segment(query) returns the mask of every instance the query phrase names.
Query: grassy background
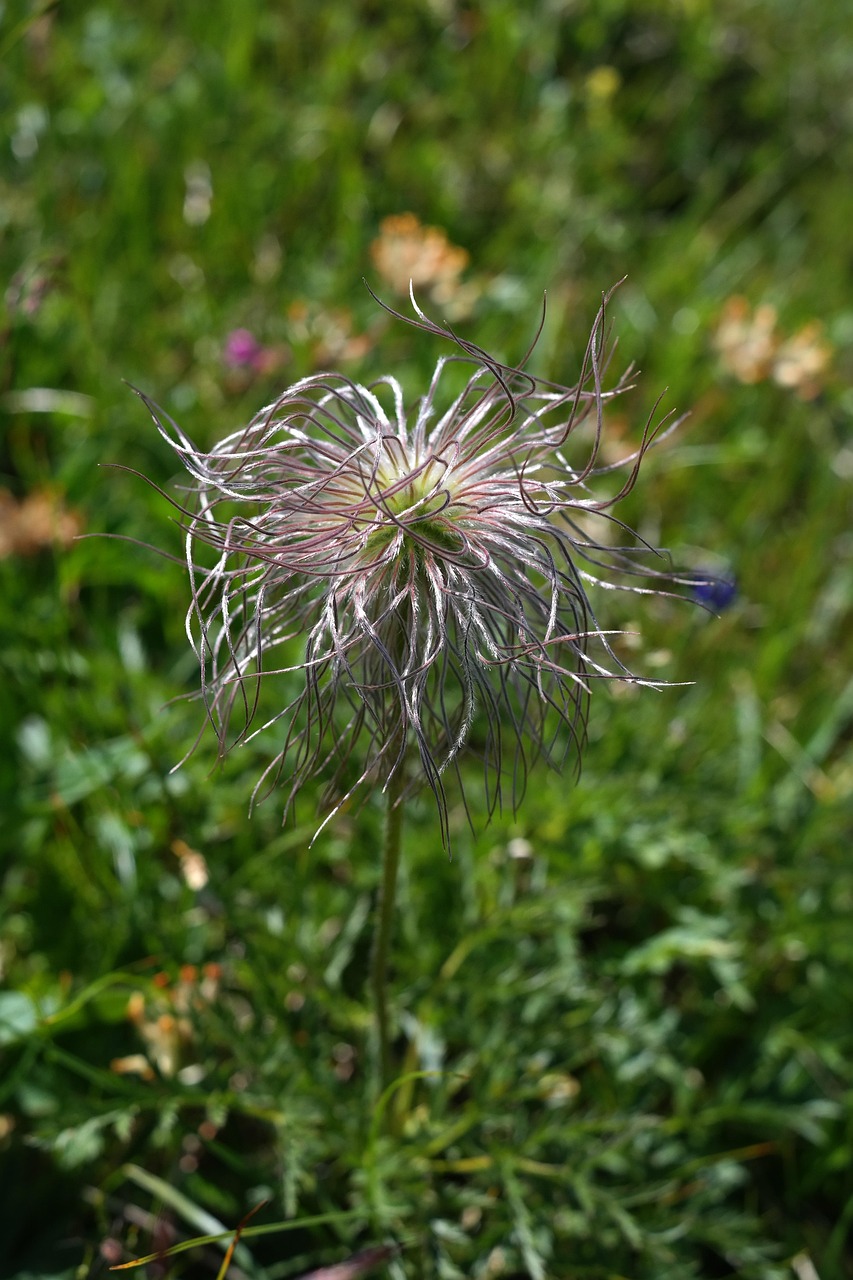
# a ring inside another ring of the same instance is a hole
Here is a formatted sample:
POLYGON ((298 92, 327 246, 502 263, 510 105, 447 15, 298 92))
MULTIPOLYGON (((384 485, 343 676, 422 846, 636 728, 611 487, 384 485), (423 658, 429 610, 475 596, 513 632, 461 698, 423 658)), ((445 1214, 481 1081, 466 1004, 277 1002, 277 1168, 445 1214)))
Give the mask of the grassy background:
MULTIPOLYGON (((376 1272, 393 1277, 829 1280, 852 1276, 853 907, 850 605, 853 598, 850 243, 853 38, 843 0, 670 0, 274 3, 5 4, 0 15, 0 211, 5 302, 0 390, 0 725, 0 876, 0 1276, 101 1277, 108 1265, 239 1220, 262 1198, 257 1222, 290 1225, 243 1244, 232 1274, 282 1280, 388 1240, 405 1246, 376 1272), (274 799, 247 819, 248 794, 266 759, 261 741, 214 771, 209 741, 174 775, 201 722, 196 703, 164 704, 197 685, 182 626, 188 591, 180 569, 124 542, 67 540, 73 526, 181 551, 166 502, 140 480, 98 465, 117 461, 168 487, 175 465, 123 378, 153 395, 202 444, 232 430, 287 383, 332 359, 357 378, 397 371, 416 398, 439 351, 378 314, 361 277, 393 299, 370 254, 384 218, 410 211, 468 251, 466 335, 504 358, 519 358, 549 297, 537 371, 572 382, 602 289, 628 276, 614 303, 619 365, 637 360, 643 377, 610 426, 634 440, 663 388, 666 407, 694 412, 677 439, 654 453, 623 515, 682 561, 732 570, 739 596, 720 618, 657 600, 619 620, 643 629, 639 668, 692 687, 597 696, 582 782, 537 772, 522 808, 472 838, 456 805, 454 863, 442 856, 428 800, 408 812, 394 982, 401 1060, 410 1073, 381 1115, 370 1098, 365 977, 381 808, 343 816, 311 850, 312 797, 284 830, 274 799), (834 355, 806 400, 753 363, 747 383, 720 359, 713 336, 734 295, 776 308, 782 338, 819 320, 834 355), (224 343, 245 326, 269 354, 259 369, 228 367, 224 343)), ((174 1259, 171 1274, 215 1276, 222 1254, 213 1246, 174 1259)))

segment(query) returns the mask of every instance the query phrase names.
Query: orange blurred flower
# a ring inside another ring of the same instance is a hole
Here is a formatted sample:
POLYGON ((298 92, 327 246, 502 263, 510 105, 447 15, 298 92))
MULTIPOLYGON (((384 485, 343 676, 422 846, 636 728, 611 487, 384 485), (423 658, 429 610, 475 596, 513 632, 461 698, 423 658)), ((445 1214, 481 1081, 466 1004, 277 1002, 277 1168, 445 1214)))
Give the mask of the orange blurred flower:
POLYGON ((294 343, 307 345, 310 349, 312 361, 315 367, 324 367, 339 360, 359 360, 371 350, 372 340, 368 335, 353 332, 353 315, 345 308, 326 309, 309 304, 299 298, 290 305, 287 312, 294 343))
POLYGON ((57 495, 46 490, 37 490, 19 500, 6 490, 0 489, 0 560, 15 555, 29 555, 54 544, 67 547, 82 528, 82 520, 79 515, 66 509, 57 495))
POLYGON ((135 1025, 145 1046, 146 1054, 133 1054, 112 1061, 111 1069, 119 1073, 137 1073, 144 1079, 154 1078, 149 1065, 154 1065, 163 1077, 176 1076, 195 1040, 195 1017, 218 997, 222 972, 221 965, 209 963, 203 966, 200 974, 197 965, 182 964, 175 983, 165 971, 155 974, 151 981, 152 991, 135 990, 128 999, 127 1019, 135 1025))
POLYGON ((760 304, 751 315, 747 299, 735 295, 726 302, 714 341, 725 369, 745 385, 770 379, 780 386, 794 391, 802 400, 811 400, 821 392, 832 355, 832 347, 823 335, 823 328, 818 321, 809 322, 788 339, 778 332, 776 308, 769 304, 760 304))
POLYGON ((768 377, 772 369, 774 355, 778 341, 775 331, 777 316, 775 308, 768 304, 760 305, 752 316, 747 300, 739 295, 727 300, 715 338, 715 345, 721 356, 724 367, 742 383, 751 384, 761 381, 768 377))
POLYGON ((463 285, 460 278, 469 261, 469 253, 464 249, 452 244, 443 229, 423 225, 412 212, 387 217, 380 223, 380 234, 372 243, 370 252, 374 265, 382 279, 401 295, 409 295, 410 284, 418 293, 426 294, 435 302, 445 307, 450 303, 456 303, 457 314, 460 303, 469 310, 479 291, 473 284, 463 285))
POLYGON ((816 397, 823 388, 824 377, 833 353, 832 345, 824 338, 821 324, 815 321, 802 327, 796 334, 781 345, 776 353, 772 376, 777 385, 791 388, 802 400, 810 400, 816 397))

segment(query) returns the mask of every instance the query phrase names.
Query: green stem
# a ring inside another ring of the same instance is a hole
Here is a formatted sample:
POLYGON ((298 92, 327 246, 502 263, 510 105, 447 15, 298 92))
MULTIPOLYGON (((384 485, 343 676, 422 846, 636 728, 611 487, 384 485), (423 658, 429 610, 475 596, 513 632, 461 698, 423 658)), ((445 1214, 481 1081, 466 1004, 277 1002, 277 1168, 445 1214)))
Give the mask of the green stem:
POLYGON ((400 801, 404 783, 404 769, 402 765, 389 782, 386 795, 387 801, 382 877, 376 911, 376 924, 374 936, 371 969, 371 981, 375 1008, 380 1091, 387 1087, 393 1077, 387 1002, 387 977, 401 845, 403 807, 400 801))

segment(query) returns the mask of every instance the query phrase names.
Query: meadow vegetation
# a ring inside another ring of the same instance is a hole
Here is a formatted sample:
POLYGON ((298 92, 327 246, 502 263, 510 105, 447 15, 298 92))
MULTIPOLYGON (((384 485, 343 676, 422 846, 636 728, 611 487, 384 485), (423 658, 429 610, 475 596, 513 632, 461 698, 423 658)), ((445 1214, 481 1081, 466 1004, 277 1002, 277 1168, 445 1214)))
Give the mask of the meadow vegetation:
MULTIPOLYGON (((0 8, 0 256, 4 293, 0 363, 0 1277, 48 1280, 106 1276, 110 1265, 235 1228, 260 1201, 229 1266, 233 1278, 283 1280, 364 1255, 340 1276, 557 1280, 842 1280, 853 1275, 853 861, 851 433, 853 37, 844 0, 449 0, 38 5, 11 0, 0 8), (127 382, 154 398, 204 448, 238 427, 294 380, 331 366, 362 382, 393 373, 413 403, 424 391, 442 344, 384 315, 362 283, 402 310, 410 277, 427 312, 509 363, 521 359, 548 304, 533 371, 564 384, 574 381, 603 291, 625 277, 613 300, 614 375, 635 362, 638 384, 606 414, 606 447, 615 461, 638 444, 649 415, 691 410, 686 424, 652 451, 620 515, 678 563, 725 579, 709 610, 663 597, 596 599, 604 625, 624 628, 631 667, 674 687, 596 689, 582 774, 532 769, 522 802, 487 821, 473 756, 465 766, 473 829, 448 779, 453 860, 443 851, 430 795, 407 805, 391 980, 398 1080, 377 1100, 370 1064, 369 952, 383 814, 380 794, 339 814, 311 848, 322 778, 283 827, 276 794, 248 815, 249 797, 270 756, 263 735, 218 763, 211 733, 175 773, 203 725, 196 664, 183 631, 189 592, 171 507, 177 464, 127 382)), ((150 1265, 149 1276, 217 1276, 229 1236, 150 1265)))

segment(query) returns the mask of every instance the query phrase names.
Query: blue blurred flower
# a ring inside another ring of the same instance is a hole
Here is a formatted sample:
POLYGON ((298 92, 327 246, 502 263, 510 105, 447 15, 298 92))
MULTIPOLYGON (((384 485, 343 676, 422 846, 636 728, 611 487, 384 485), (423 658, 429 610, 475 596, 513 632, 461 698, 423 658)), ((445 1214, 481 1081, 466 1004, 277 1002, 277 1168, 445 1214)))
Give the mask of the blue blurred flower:
POLYGON ((736 580, 731 573, 720 575, 709 575, 696 582, 693 587, 694 599, 701 605, 714 611, 721 612, 727 609, 734 603, 738 593, 736 580))

